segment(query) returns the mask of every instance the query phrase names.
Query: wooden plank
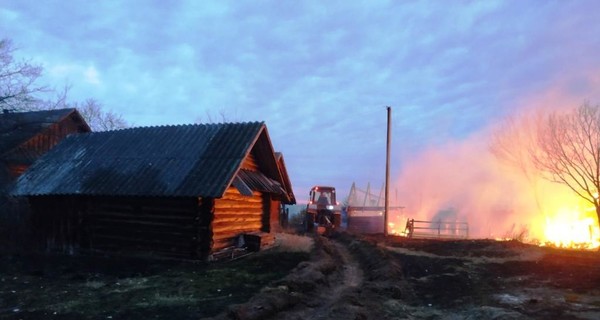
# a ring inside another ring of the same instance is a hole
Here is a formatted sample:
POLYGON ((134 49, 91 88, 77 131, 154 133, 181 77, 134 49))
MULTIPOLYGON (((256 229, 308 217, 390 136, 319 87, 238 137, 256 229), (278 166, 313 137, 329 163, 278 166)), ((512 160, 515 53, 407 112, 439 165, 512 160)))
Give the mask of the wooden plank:
POLYGON ((196 211, 189 207, 183 207, 179 208, 175 207, 141 207, 141 212, 146 215, 155 216, 153 215, 164 216, 189 216, 194 214, 196 211))
POLYGON ((247 222, 249 223, 239 224, 221 224, 217 225, 212 228, 213 235, 216 235, 220 233, 227 232, 236 232, 239 230, 245 230, 260 231, 262 224, 259 222, 247 222))
MULTIPOLYGON (((237 195, 242 196, 237 188, 233 187, 229 187, 228 190, 227 188, 223 197, 224 198, 226 198, 230 196, 231 195, 237 195)), ((257 191, 253 191, 253 197, 260 197, 261 193, 262 192, 257 191)), ((248 198, 247 196, 243 196, 244 198, 248 198)))
POLYGON ((92 219, 112 219, 116 221, 123 220, 151 221, 157 222, 170 223, 179 223, 194 222, 194 216, 160 216, 138 215, 122 213, 110 212, 102 213, 97 212, 87 215, 92 219))
POLYGON ((92 246, 96 246, 103 243, 111 243, 118 246, 127 246, 135 244, 136 246, 143 247, 151 248, 156 247, 178 247, 187 250, 191 250, 193 241, 170 241, 155 239, 136 238, 132 237, 115 235, 106 235, 96 234, 93 238, 92 246))
POLYGON ((218 233, 213 234, 213 241, 221 240, 223 239, 230 238, 234 238, 240 235, 240 234, 257 232, 260 230, 253 228, 249 228, 245 229, 242 229, 229 231, 225 231, 218 233))
POLYGON ((216 227, 220 225, 238 224, 251 223, 258 223, 262 222, 261 217, 259 216, 235 216, 230 218, 216 217, 213 221, 213 227, 216 227))
POLYGON ((256 159, 252 153, 249 153, 242 163, 242 168, 245 169, 256 171, 258 171, 259 167, 257 163, 256 159))
POLYGON ((231 200, 221 200, 215 202, 215 209, 224 208, 241 208, 252 209, 250 208, 260 209, 264 206, 263 205, 262 201, 257 201, 251 202, 247 201, 231 200))
POLYGON ((90 223, 106 223, 111 224, 117 226, 128 226, 132 227, 143 226, 150 226, 170 228, 184 228, 182 229, 192 228, 194 221, 190 219, 188 223, 180 223, 180 221, 170 221, 166 222, 160 221, 154 221, 144 220, 132 218, 117 218, 102 216, 96 216, 91 219, 90 223))
POLYGON ((187 239, 191 239, 198 236, 193 230, 185 230, 179 231, 169 230, 151 229, 147 228, 143 229, 139 228, 133 229, 131 228, 117 227, 105 225, 94 225, 89 227, 92 232, 92 235, 103 234, 111 235, 112 234, 127 236, 130 235, 133 237, 140 237, 144 236, 151 240, 154 238, 165 238, 180 239, 182 240, 187 239))
POLYGON ((257 197, 259 196, 247 196, 239 194, 225 194, 223 198, 219 199, 216 200, 216 202, 228 200, 244 201, 249 202, 260 202, 260 198, 257 197))
POLYGON ((113 213, 131 215, 135 214, 134 208, 127 206, 103 206, 99 207, 93 207, 90 211, 91 214, 106 214, 113 213))
POLYGON ((120 207, 135 208, 142 210, 148 208, 157 208, 161 210, 170 211, 168 210, 178 211, 182 209, 189 208, 191 210, 197 206, 197 198, 165 198, 143 197, 107 197, 94 197, 90 199, 91 206, 95 208, 116 208, 120 207))
POLYGON ((214 212, 215 214, 226 215, 246 214, 257 215, 262 215, 262 207, 257 207, 255 208, 216 208, 214 212))

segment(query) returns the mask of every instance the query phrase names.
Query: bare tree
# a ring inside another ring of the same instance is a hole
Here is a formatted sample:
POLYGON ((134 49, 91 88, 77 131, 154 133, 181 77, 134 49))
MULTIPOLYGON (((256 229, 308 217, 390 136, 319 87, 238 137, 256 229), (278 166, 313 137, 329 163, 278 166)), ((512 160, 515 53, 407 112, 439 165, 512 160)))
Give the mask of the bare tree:
POLYGON ((94 99, 88 99, 82 103, 75 103, 68 105, 77 109, 93 131, 103 131, 127 128, 129 125, 121 116, 111 111, 104 111, 101 104, 94 99))
POLYGON ((576 194, 595 206, 597 217, 600 222, 600 204, 597 193, 600 189, 600 106, 585 103, 577 108, 565 113, 554 112, 544 117, 537 127, 535 144, 537 148, 532 148, 529 153, 533 164, 541 172, 543 177, 551 181, 566 185, 576 194))
POLYGON ((83 117, 94 131, 103 131, 124 128, 129 126, 122 116, 111 111, 105 111, 100 103, 92 98, 82 102, 68 102, 67 97, 70 87, 66 85, 61 91, 51 89, 46 86, 37 86, 36 82, 42 74, 43 68, 26 61, 15 61, 13 55, 16 50, 9 39, 2 39, 0 43, 0 109, 12 111, 28 111, 49 110, 68 107, 77 108, 83 117), (56 93, 56 98, 45 100, 39 97, 43 93, 56 93))
POLYGON ((13 55, 15 49, 11 41, 3 38, 0 42, 0 108, 12 110, 24 110, 30 108, 38 102, 35 95, 48 90, 46 86, 36 86, 34 82, 41 76, 42 66, 34 65, 27 61, 15 61, 13 55))
POLYGON ((535 129, 541 115, 521 114, 508 117, 496 128, 491 137, 490 152, 497 158, 503 162, 517 169, 530 181, 534 181, 539 173, 537 169, 532 164, 529 151, 535 148, 536 133, 535 129))
POLYGON ((598 198, 598 193, 600 189, 600 106, 585 103, 580 106, 566 111, 556 111, 548 113, 540 112, 506 119, 493 134, 490 147, 490 151, 500 160, 520 170, 532 185, 537 206, 541 208, 537 187, 537 180, 541 178, 565 185, 579 197, 594 205, 600 225, 600 202, 598 198))
POLYGON ((48 99, 35 99, 34 103, 24 106, 20 108, 12 109, 19 111, 32 111, 49 110, 53 110, 63 108, 68 108, 67 103, 67 99, 70 86, 64 86, 62 90, 58 91, 53 89, 48 91, 55 93, 55 97, 48 99))
POLYGON ((492 134, 489 149, 494 156, 503 163, 518 170, 528 182, 532 192, 537 208, 541 213, 543 207, 539 191, 539 184, 542 174, 532 161, 531 154, 536 147, 537 135, 537 125, 542 122, 544 115, 538 112, 534 113, 521 113, 508 117, 496 127, 492 134))

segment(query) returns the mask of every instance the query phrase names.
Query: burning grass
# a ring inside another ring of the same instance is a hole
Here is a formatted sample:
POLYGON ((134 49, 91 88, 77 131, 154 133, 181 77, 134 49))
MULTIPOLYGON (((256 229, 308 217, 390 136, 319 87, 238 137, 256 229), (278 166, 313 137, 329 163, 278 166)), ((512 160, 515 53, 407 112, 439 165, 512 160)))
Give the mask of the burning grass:
POLYGON ((585 249, 600 249, 600 232, 596 210, 598 187, 597 149, 600 129, 597 119, 600 114, 600 107, 585 104, 579 108, 552 108, 547 105, 525 108, 522 113, 509 115, 506 121, 495 123, 463 139, 446 141, 443 145, 436 145, 402 161, 402 170, 395 184, 400 193, 395 196, 405 208, 399 217, 389 217, 398 235, 402 232, 403 222, 408 219, 438 221, 468 221, 468 238, 508 238, 560 248, 585 249), (527 227, 527 235, 514 229, 514 225, 527 227))

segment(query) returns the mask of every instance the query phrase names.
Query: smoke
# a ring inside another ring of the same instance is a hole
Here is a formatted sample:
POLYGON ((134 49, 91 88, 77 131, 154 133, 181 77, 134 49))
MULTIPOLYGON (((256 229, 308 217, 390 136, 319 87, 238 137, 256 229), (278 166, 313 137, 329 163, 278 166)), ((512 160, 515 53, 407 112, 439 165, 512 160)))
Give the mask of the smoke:
POLYGON ((432 148, 405 162, 402 172, 398 181, 398 188, 400 192, 400 199, 404 201, 406 217, 422 220, 432 220, 461 221, 468 222, 473 236, 483 236, 490 235, 492 226, 500 221, 494 217, 509 215, 513 207, 514 196, 506 193, 519 187, 505 173, 488 151, 485 139, 475 134, 467 140, 448 143, 443 146, 432 148))
POLYGON ((469 223, 469 237, 488 238, 506 237, 523 229, 529 230, 529 240, 542 240, 548 238, 546 233, 551 222, 557 223, 563 232, 567 223, 583 216, 594 217, 589 204, 579 198, 565 186, 542 179, 539 173, 524 159, 532 146, 531 135, 540 116, 552 112, 566 111, 576 107, 587 101, 594 105, 600 101, 600 74, 595 66, 587 69, 568 69, 540 87, 539 91, 527 93, 504 106, 514 111, 507 114, 508 122, 501 119, 465 139, 448 142, 441 146, 432 146, 415 156, 403 160, 400 174, 394 182, 398 192, 399 205, 406 206, 400 217, 393 217, 397 223, 406 219, 461 221, 469 223), (491 153, 490 146, 495 144, 498 134, 503 137, 503 144, 510 149, 512 158, 491 153))
MULTIPOLYGON (((514 112, 507 114, 508 121, 500 120, 462 140, 450 141, 441 146, 433 146, 415 156, 403 160, 400 173, 395 182, 398 193, 399 204, 405 207, 401 215, 393 218, 398 222, 407 219, 459 221, 468 223, 470 238, 492 238, 505 237, 524 229, 528 230, 530 240, 548 239, 546 234, 550 222, 571 222, 583 216, 594 217, 589 204, 580 199, 566 186, 542 179, 540 175, 524 158, 532 146, 531 139, 535 125, 541 115, 557 111, 566 111, 582 104, 587 100, 594 104, 600 101, 600 77, 597 68, 566 70, 535 92, 531 92, 512 102, 510 107, 514 112), (510 148, 512 158, 499 156, 491 152, 490 146, 497 144, 498 134, 503 138, 504 147, 510 148)), ((557 224, 564 229, 565 224, 557 224)))
POLYGON ((473 134, 465 140, 449 142, 442 146, 433 147, 404 162, 401 173, 396 183, 400 193, 399 197, 405 207, 402 219, 411 218, 420 220, 468 222, 469 228, 469 237, 474 238, 501 238, 514 236, 524 230, 528 231, 529 239, 544 239, 544 227, 546 218, 562 208, 571 208, 578 206, 580 202, 569 189, 564 186, 541 179, 538 173, 522 157, 531 146, 529 138, 532 122, 539 114, 539 109, 532 108, 531 112, 514 115, 513 121, 495 125, 473 134), (500 136, 511 149, 513 158, 503 161, 491 152, 492 142, 500 136))

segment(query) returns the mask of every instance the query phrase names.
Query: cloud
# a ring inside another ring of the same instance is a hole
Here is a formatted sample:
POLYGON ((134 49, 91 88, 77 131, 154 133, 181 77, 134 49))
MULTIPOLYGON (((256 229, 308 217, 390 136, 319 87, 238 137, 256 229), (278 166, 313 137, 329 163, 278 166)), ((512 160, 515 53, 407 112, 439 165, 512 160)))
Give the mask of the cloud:
POLYGON ((545 3, 514 1, 492 1, 448 4, 432 1, 399 2, 389 1, 338 3, 304 2, 235 2, 199 3, 191 0, 179 2, 156 2, 143 6, 134 1, 105 1, 92 5, 56 2, 20 1, 1 5, 0 13, 0 28, 15 37, 23 57, 33 57, 47 67, 47 81, 59 86, 65 81, 72 83, 71 96, 75 101, 93 97, 138 125, 188 123, 211 114, 223 113, 235 121, 266 120, 276 148, 284 151, 297 189, 309 187, 318 178, 330 179, 349 189, 351 181, 379 183, 382 170, 381 153, 385 142, 379 135, 385 125, 385 105, 394 106, 394 157, 400 164, 425 149, 468 137, 494 121, 522 107, 526 98, 553 87, 564 74, 573 74, 568 90, 578 97, 596 91, 597 85, 585 74, 572 70, 598 70, 596 54, 600 48, 597 23, 600 14, 594 2, 545 3), (334 147, 309 147, 319 133, 325 135, 334 147))
POLYGON ((102 84, 98 70, 92 65, 69 64, 54 64, 47 62, 44 64, 47 75, 60 81, 65 81, 80 84, 86 84, 94 86, 102 86, 102 84))
POLYGON ((7 9, 0 8, 0 16, 3 21, 14 22, 19 18, 19 15, 16 11, 7 9))
POLYGON ((96 68, 92 66, 89 66, 85 69, 84 74, 84 78, 89 84, 96 85, 100 85, 101 83, 99 74, 96 68))

